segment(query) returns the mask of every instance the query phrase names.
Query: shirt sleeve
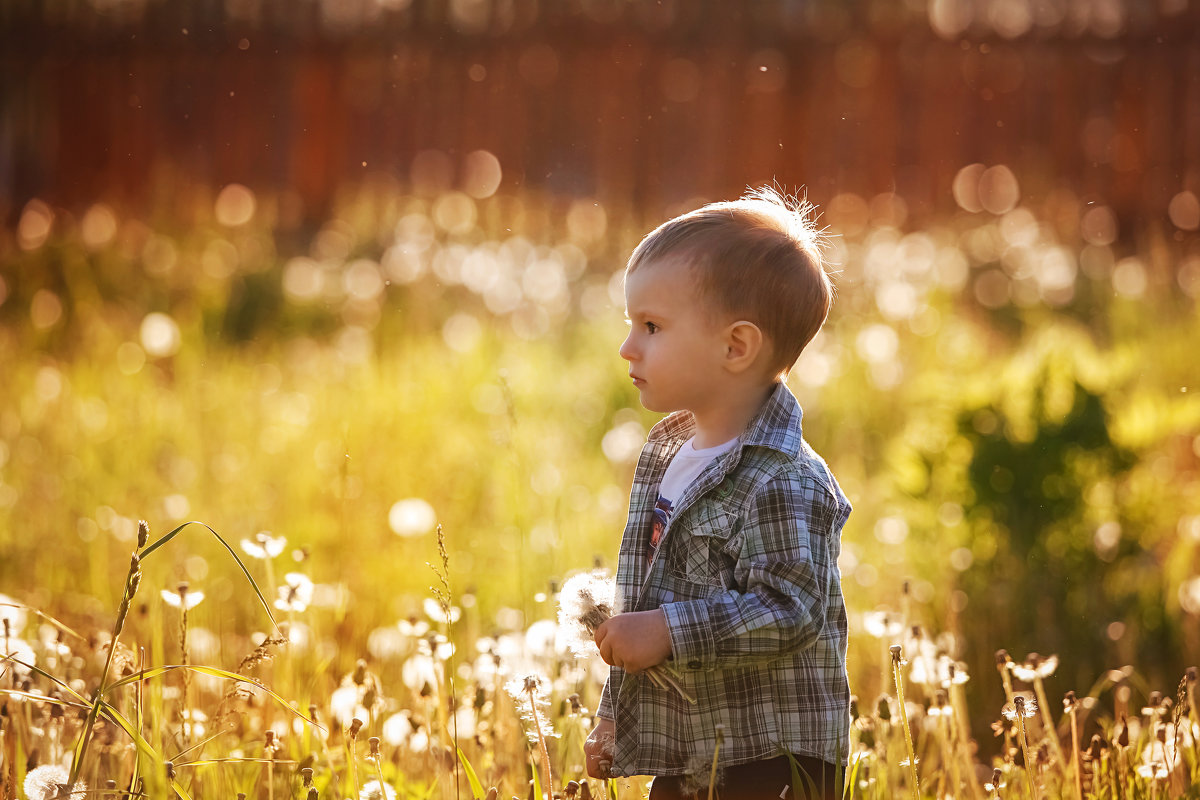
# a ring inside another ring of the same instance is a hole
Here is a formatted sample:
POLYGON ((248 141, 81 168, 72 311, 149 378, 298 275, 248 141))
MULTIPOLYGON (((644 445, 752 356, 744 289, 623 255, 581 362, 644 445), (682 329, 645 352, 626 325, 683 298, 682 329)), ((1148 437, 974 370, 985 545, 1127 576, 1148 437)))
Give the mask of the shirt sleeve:
POLYGON ((615 720, 615 709, 613 704, 610 690, 611 678, 605 681, 602 691, 596 715, 599 717, 615 720))
POLYGON ((746 571, 745 590, 725 590, 703 599, 663 604, 676 668, 712 670, 767 660, 811 646, 824 628, 830 581, 837 578, 831 559, 830 541, 846 518, 832 492, 813 478, 786 474, 775 477, 759 490, 750 505, 743 527, 738 569, 746 571))

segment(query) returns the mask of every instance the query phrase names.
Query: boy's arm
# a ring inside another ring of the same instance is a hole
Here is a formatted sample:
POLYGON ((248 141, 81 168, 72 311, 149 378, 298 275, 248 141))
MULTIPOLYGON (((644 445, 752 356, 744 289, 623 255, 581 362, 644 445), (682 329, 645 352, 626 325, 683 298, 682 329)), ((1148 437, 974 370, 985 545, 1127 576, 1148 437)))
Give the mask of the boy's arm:
POLYGON ((835 565, 831 562, 830 539, 845 521, 845 512, 830 491, 816 480, 784 474, 773 479, 756 494, 745 522, 739 558, 747 569, 746 591, 728 590, 704 599, 663 604, 676 668, 713 669, 770 659, 811 646, 824 628, 830 581, 834 580, 835 565))

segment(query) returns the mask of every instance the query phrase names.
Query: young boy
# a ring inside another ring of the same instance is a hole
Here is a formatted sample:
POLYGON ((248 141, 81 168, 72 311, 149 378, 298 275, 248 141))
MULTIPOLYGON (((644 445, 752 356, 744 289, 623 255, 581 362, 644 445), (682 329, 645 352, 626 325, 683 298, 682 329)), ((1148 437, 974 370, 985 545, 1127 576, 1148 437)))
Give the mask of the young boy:
POLYGON ((626 313, 632 329, 620 349, 645 408, 671 414, 652 428, 636 469, 628 519, 618 555, 617 583, 622 612, 598 627, 594 638, 611 670, 585 751, 592 777, 652 775, 651 800, 704 796, 715 751, 721 776, 718 794, 726 798, 840 797, 848 751, 849 693, 846 672, 847 618, 836 561, 850 505, 825 463, 802 438, 800 408, 783 379, 826 319, 833 293, 806 212, 764 188, 733 202, 711 204, 663 224, 638 244, 625 272, 626 313), (643 672, 666 661, 695 703, 670 688, 661 688, 643 672), (791 787, 793 759, 802 769, 800 785, 791 787))

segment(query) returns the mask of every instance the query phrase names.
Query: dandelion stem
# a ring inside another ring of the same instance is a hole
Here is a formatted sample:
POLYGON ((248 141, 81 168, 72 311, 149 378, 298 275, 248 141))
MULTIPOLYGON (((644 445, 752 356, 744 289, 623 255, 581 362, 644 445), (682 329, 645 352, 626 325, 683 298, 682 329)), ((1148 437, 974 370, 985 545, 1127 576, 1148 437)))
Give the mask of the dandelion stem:
POLYGON ((381 800, 387 800, 387 795, 381 763, 381 754, 379 748, 380 740, 376 737, 372 737, 369 742, 371 758, 374 763, 380 787, 380 794, 381 800))
MULTIPOLYGON (((548 750, 538 715, 535 711, 532 715, 535 730, 537 732, 539 755, 546 778, 545 794, 549 798, 554 798, 553 781, 551 771, 551 765, 548 750)), ((528 681, 526 685, 531 710, 536 709, 536 699, 534 693, 536 684, 528 681)))
POLYGON ((351 726, 348 732, 348 738, 347 743, 349 754, 349 760, 348 769, 352 778, 353 794, 354 799, 360 797, 360 791, 358 777, 358 769, 356 751, 356 742, 358 733, 362 725, 362 721, 357 718, 353 718, 351 726))
POLYGON ((1066 760, 1058 738, 1057 727, 1051 718, 1042 679, 1039 674, 1034 680, 1034 689, 1040 709, 1046 737, 1049 741, 1056 761, 1065 780, 1067 774, 1066 760))
POLYGON ((1031 796, 1034 800, 1040 800, 1040 794, 1038 789, 1032 756, 1029 749, 1024 719, 1025 710, 1022 696, 1015 705, 1016 714, 1015 716, 1019 740, 1021 748, 1031 796))
POLYGON ((908 764, 912 795, 915 800, 920 800, 920 794, 915 751, 905 705, 903 682, 901 671, 901 645, 893 645, 890 649, 893 677, 897 693, 897 702, 901 725, 908 754, 908 764))
POLYGON ((1077 704, 1074 692, 1067 693, 1066 702, 1070 722, 1072 745, 1071 770, 1074 776, 1075 789, 1078 800, 1083 800, 1082 775, 1082 769, 1080 761, 1080 750, 1077 711, 1077 704))
POLYGON ((970 750, 971 739, 962 684, 955 683, 950 686, 949 695, 957 730, 957 749, 964 766, 972 796, 976 800, 983 800, 984 793, 975 770, 970 750))
POLYGON ((717 775, 717 768, 720 750, 724 737, 724 725, 718 725, 715 732, 715 743, 708 785, 708 791, 707 796, 708 800, 713 800, 717 775))

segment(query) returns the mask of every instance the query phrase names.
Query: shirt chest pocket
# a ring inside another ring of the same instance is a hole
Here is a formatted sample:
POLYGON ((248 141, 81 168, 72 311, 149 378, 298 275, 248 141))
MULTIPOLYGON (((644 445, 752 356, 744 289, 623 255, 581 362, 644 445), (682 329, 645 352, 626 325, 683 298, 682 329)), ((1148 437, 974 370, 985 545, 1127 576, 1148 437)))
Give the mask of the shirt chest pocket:
POLYGON ((734 573, 741 542, 741 522, 739 518, 715 503, 702 503, 687 511, 685 516, 675 521, 668 539, 670 571, 673 577, 688 583, 720 588, 735 588, 734 573))

